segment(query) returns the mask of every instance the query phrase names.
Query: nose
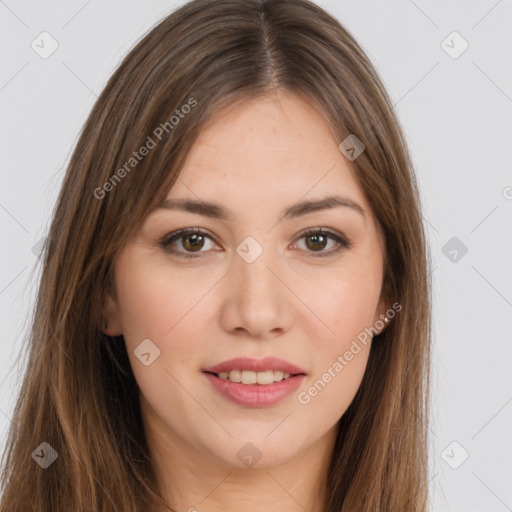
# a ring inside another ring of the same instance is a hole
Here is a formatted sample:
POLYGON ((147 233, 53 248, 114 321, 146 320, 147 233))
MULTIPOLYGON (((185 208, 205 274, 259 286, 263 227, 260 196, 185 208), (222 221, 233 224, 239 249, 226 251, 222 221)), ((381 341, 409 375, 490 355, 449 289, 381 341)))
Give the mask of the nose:
POLYGON ((250 264, 236 253, 233 259, 233 267, 224 283, 224 295, 220 315, 220 321, 224 329, 232 334, 259 339, 271 339, 284 333, 290 329, 294 319, 293 308, 293 293, 288 289, 277 259, 271 256, 271 250, 265 250, 250 264))

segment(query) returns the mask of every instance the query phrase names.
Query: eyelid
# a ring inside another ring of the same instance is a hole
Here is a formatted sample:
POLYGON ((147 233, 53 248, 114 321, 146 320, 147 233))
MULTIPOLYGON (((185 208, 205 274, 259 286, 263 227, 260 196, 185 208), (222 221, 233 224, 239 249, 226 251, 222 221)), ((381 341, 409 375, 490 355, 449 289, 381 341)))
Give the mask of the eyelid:
MULTIPOLYGON (((342 250, 351 247, 352 243, 343 233, 330 230, 332 229, 321 227, 312 227, 304 230, 298 234, 293 243, 294 246, 301 238, 313 235, 326 235, 337 243, 338 246, 327 251, 301 251, 309 253, 309 257, 317 258, 320 257, 325 257, 336 254, 342 250)), ((203 251, 191 252, 175 250, 169 248, 171 242, 177 240, 182 236, 189 234, 198 234, 211 239, 216 245, 220 245, 216 241, 214 236, 206 230, 202 228, 194 228, 183 228, 167 234, 159 241, 159 245, 167 252, 186 258, 192 258, 201 257, 201 253, 207 253, 211 251, 203 251)))

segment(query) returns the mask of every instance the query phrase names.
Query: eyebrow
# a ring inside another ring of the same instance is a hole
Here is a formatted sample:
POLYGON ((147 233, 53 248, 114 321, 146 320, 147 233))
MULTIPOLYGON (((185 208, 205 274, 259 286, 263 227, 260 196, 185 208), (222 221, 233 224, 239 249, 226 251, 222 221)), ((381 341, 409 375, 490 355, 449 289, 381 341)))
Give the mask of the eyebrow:
MULTIPOLYGON (((346 207, 361 214, 364 217, 367 211, 357 203, 347 198, 339 196, 331 196, 316 200, 307 200, 299 202, 285 209, 282 214, 282 219, 290 219, 319 211, 336 207, 346 207)), ((223 206, 217 203, 189 199, 173 198, 167 198, 158 205, 157 209, 167 209, 180 210, 222 220, 230 220, 234 217, 233 213, 228 210, 223 206)))

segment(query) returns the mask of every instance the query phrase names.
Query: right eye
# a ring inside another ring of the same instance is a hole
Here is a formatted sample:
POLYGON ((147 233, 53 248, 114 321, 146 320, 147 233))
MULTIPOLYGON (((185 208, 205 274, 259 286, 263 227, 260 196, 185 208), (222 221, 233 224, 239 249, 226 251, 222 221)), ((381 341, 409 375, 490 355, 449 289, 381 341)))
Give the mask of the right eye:
POLYGON ((194 253, 208 252, 206 251, 202 251, 206 238, 213 242, 212 237, 204 231, 198 228, 185 228, 171 233, 165 236, 160 242, 160 246, 170 253, 175 254, 181 257, 189 258, 200 257, 194 253), (181 246, 182 250, 176 249, 175 245, 176 241, 181 246))

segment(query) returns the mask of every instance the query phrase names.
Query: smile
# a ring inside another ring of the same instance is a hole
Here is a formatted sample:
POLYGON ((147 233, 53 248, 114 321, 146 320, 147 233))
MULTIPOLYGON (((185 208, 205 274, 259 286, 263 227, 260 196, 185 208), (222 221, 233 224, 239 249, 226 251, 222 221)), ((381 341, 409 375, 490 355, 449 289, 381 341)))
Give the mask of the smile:
POLYGON ((278 370, 269 370, 256 372, 247 370, 241 370, 237 369, 229 372, 221 372, 217 375, 220 379, 227 380, 236 383, 240 383, 248 385, 255 384, 264 385, 268 385, 276 382, 280 382, 289 378, 292 374, 278 370))

